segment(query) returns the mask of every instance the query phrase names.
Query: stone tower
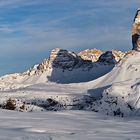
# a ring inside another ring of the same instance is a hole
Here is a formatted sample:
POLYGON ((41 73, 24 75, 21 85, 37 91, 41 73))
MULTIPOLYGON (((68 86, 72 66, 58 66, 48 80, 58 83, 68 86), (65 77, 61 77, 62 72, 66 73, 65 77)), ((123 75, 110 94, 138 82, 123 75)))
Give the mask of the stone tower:
POLYGON ((132 30, 132 40, 133 50, 140 51, 140 9, 138 9, 135 16, 133 23, 132 30))

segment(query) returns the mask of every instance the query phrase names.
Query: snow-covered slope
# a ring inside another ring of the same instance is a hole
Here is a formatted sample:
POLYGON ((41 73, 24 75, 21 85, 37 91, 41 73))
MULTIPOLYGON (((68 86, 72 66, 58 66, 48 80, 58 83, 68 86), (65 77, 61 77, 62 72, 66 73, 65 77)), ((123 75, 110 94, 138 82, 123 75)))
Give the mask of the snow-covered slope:
POLYGON ((95 87, 94 85, 94 89, 89 90, 89 93, 95 96, 94 94, 100 94, 100 99, 96 102, 93 104, 93 108, 97 111, 99 111, 103 112, 107 114, 123 116, 134 115, 139 115, 140 113, 139 108, 140 110, 140 90, 139 92, 140 86, 140 74, 139 76, 140 70, 140 53, 135 51, 125 56, 127 57, 125 57, 123 60, 118 63, 117 65, 111 72, 104 76, 98 79, 99 82, 98 83, 95 87))
POLYGON ((133 118, 129 119, 123 118, 114 118, 107 116, 103 116, 99 114, 94 112, 84 111, 72 111, 50 112, 39 112, 29 113, 19 112, 0 110, 0 118, 1 122, 0 129, 0 140, 139 140, 140 138, 139 132, 140 128, 140 122, 139 118, 133 118))

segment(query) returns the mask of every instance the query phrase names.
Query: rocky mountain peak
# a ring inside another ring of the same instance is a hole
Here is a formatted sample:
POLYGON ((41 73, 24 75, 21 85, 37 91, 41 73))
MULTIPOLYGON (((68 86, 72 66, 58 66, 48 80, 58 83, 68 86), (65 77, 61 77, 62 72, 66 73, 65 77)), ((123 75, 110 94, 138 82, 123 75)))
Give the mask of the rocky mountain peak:
POLYGON ((78 65, 79 66, 83 63, 85 63, 85 59, 84 61, 80 56, 79 57, 76 53, 65 50, 58 48, 57 48, 53 50, 52 51, 48 60, 49 60, 49 66, 52 67, 65 69, 69 68, 73 68, 78 65))
POLYGON ((111 64, 115 64, 121 60, 125 55, 125 53, 117 50, 113 50, 111 51, 106 51, 106 52, 101 54, 98 60, 98 62, 103 62, 111 64))
POLYGON ((57 48, 56 48, 52 50, 48 59, 44 59, 42 63, 39 64, 34 66, 29 70, 27 71, 28 75, 31 75, 42 72, 42 73, 48 69, 58 68, 63 69, 69 69, 78 68, 84 66, 84 67, 91 64, 92 63, 91 61, 82 59, 82 58, 75 53, 73 52, 68 51, 63 49, 57 48))
POLYGON ((112 52, 113 51, 106 51, 105 53, 101 54, 100 58, 99 56, 98 62, 102 62, 114 64, 116 63, 115 57, 112 52))
POLYGON ((137 50, 140 51, 140 9, 138 9, 135 16, 132 28, 132 38, 133 50, 137 50))
POLYGON ((117 50, 112 50, 112 54, 114 55, 116 63, 117 62, 119 61, 125 56, 126 52, 124 52, 117 50))
POLYGON ((126 54, 122 52, 117 50, 108 51, 103 53, 102 51, 94 48, 95 49, 89 49, 82 51, 81 52, 77 54, 73 52, 68 51, 63 49, 57 48, 56 48, 51 51, 49 58, 43 60, 43 62, 39 64, 35 65, 26 72, 25 73, 25 74, 32 75, 42 73, 45 71, 48 71, 48 69, 52 69, 57 68, 65 70, 71 70, 75 68, 84 68, 89 69, 93 67, 93 63, 96 62, 104 63, 106 64, 113 65, 115 64, 122 59, 125 55, 126 54))
POLYGON ((110 64, 114 63, 114 64, 122 59, 125 55, 125 53, 117 50, 114 50, 103 52, 100 50, 93 48, 95 49, 89 49, 82 51, 78 54, 81 58, 85 60, 89 60, 93 62, 98 62, 96 61, 101 62, 112 63, 110 64))
POLYGON ((91 60, 92 62, 96 62, 99 58, 100 56, 103 52, 102 51, 95 48, 93 49, 89 49, 82 51, 79 53, 78 54, 82 59, 87 60, 91 60))

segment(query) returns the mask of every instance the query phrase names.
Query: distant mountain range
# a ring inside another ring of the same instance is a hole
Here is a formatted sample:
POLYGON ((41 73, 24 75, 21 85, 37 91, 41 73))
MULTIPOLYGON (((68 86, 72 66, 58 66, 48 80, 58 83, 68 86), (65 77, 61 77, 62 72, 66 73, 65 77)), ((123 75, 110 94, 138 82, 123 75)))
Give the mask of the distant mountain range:
POLYGON ((120 51, 115 50, 104 52, 100 50, 94 49, 81 51, 80 53, 76 54, 76 53, 65 50, 59 48, 55 48, 57 49, 52 50, 50 55, 49 57, 45 59, 39 64, 35 65, 25 72, 23 73, 17 73, 4 76, 0 77, 0 82, 10 83, 8 85, 14 84, 12 83, 21 84, 31 84, 47 82, 47 81, 59 83, 77 83, 90 81, 95 79, 107 73, 125 56, 128 52, 125 53, 120 51))

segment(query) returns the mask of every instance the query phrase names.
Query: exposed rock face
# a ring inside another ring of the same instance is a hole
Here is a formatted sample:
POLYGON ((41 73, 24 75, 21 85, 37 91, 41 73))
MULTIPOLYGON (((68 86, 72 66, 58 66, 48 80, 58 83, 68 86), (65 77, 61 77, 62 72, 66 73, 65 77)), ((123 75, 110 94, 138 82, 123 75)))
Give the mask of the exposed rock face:
POLYGON ((115 57, 112 52, 113 51, 108 51, 104 53, 99 57, 99 58, 98 62, 102 62, 114 64, 116 63, 115 57))
POLYGON ((92 50, 87 49, 87 50, 82 51, 77 55, 81 56, 82 59, 87 60, 91 60, 93 62, 98 62, 96 61, 102 62, 112 63, 111 64, 113 63, 114 64, 122 59, 125 55, 125 53, 117 50, 108 51, 103 53, 101 50, 95 49, 90 49, 92 50))
POLYGON ((88 68, 92 67, 92 61, 88 60, 85 60, 83 59, 79 56, 73 52, 69 52, 69 51, 58 48, 52 50, 50 55, 48 59, 44 59, 42 63, 39 64, 34 66, 28 70, 25 74, 31 75, 35 74, 44 73, 42 72, 49 70, 47 69, 59 68, 64 70, 69 69, 67 70, 72 70, 74 68, 86 67, 88 68))
POLYGON ((138 9, 135 16, 132 29, 132 38, 133 50, 135 50, 140 51, 140 9, 138 9))
POLYGON ((92 62, 96 62, 99 58, 100 56, 103 52, 102 51, 95 48, 93 49, 89 49, 82 51, 79 53, 78 54, 82 59, 87 60, 91 60, 92 62))
POLYGON ((120 61, 125 55, 127 53, 120 51, 116 50, 112 50, 112 54, 114 55, 115 59, 116 62, 120 61))
POLYGON ((47 69, 49 66, 49 60, 48 59, 44 59, 42 63, 35 65, 29 69, 29 70, 22 74, 26 75, 30 75, 29 76, 36 74, 42 73, 47 70, 47 69))
POLYGON ((120 51, 114 50, 111 51, 108 51, 102 54, 101 55, 98 60, 98 62, 102 62, 110 64, 114 64, 121 60, 125 55, 126 54, 120 51))
POLYGON ((116 63, 123 57, 125 53, 123 53, 120 51, 115 50, 109 51, 105 53, 102 53, 102 51, 96 49, 86 50, 79 54, 78 56, 76 53, 65 50, 58 48, 52 50, 50 55, 49 58, 43 60, 43 62, 39 64, 35 65, 28 70, 26 72, 22 73, 13 74, 1 77, 0 80, 1 85, 0 90, 4 87, 4 89, 6 84, 7 89, 16 87, 14 83, 18 84, 18 87, 20 87, 22 82, 23 86, 24 85, 39 83, 44 83, 48 81, 50 82, 65 83, 74 83, 85 82, 89 81, 94 80, 104 75, 113 69, 116 63), (97 58, 95 59, 93 61, 93 58, 97 58))
POLYGON ((49 58, 49 66, 53 68, 53 67, 58 68, 65 69, 81 67, 81 66, 86 64, 87 62, 88 64, 92 62, 91 61, 85 60, 84 60, 79 56, 73 52, 69 52, 69 51, 58 48, 57 48, 53 50, 52 50, 51 54, 49 58))
POLYGON ((77 54, 73 52, 69 52, 69 51, 58 48, 52 50, 50 55, 48 59, 44 59, 42 63, 39 64, 34 66, 25 73, 25 74, 32 75, 42 73, 45 71, 47 71, 49 69, 57 68, 65 70, 71 70, 75 68, 85 68, 89 69, 93 67, 93 63, 96 62, 104 63, 109 64, 114 64, 121 60, 124 57, 125 53, 116 50, 108 51, 104 53, 101 51, 96 49, 86 50, 83 51, 78 54, 77 54))

